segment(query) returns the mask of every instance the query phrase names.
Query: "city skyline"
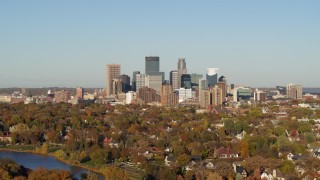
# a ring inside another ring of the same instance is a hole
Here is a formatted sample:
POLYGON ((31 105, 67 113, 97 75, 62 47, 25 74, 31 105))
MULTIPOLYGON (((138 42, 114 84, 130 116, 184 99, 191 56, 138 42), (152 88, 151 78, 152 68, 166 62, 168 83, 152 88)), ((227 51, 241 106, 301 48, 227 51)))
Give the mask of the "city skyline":
POLYGON ((7 1, 0 2, 0 21, 2 25, 0 32, 0 59, 2 68, 0 72, 0 88, 13 87, 105 87, 105 65, 114 63, 121 65, 121 74, 128 74, 131 78, 134 71, 144 72, 144 57, 149 56, 160 56, 160 70, 165 73, 166 80, 169 80, 169 72, 177 69, 178 58, 185 58, 188 73, 206 74, 206 68, 215 67, 220 69, 219 76, 223 75, 227 78, 229 83, 245 85, 253 87, 273 87, 290 83, 300 84, 304 87, 320 87, 320 82, 316 79, 320 74, 318 70, 319 60, 320 24, 317 22, 320 16, 318 9, 320 2, 316 1, 303 2, 299 1, 280 1, 257 2, 248 0, 240 2, 229 2, 221 1, 203 2, 179 1, 175 2, 165 1, 152 3, 147 1, 122 3, 118 2, 100 2, 57 1, 56 3, 36 1, 21 2, 7 1))

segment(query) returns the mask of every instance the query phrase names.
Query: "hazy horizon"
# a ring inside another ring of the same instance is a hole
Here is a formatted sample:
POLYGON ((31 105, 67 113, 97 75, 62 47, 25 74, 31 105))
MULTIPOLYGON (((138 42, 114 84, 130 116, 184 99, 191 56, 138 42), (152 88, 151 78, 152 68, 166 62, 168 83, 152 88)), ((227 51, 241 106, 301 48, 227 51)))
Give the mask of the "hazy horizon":
POLYGON ((238 84, 254 87, 274 87, 278 85, 284 86, 290 83, 300 84, 304 87, 320 87, 319 75, 320 39, 320 13, 318 9, 320 2, 315 0, 305 1, 285 0, 255 1, 251 0, 239 1, 172 1, 168 0, 160 1, 75 1, 31 1, 0 1, 0 59, 1 63, 0 80, 0 88, 21 87, 33 88, 40 87, 105 87, 106 64, 116 63, 121 65, 121 74, 126 74, 132 77, 132 72, 138 70, 144 73, 145 56, 160 56, 160 70, 166 72, 165 77, 169 80, 169 72, 177 68, 178 58, 186 58, 188 73, 205 74, 208 67, 220 68, 219 76, 224 75, 229 83, 238 84))

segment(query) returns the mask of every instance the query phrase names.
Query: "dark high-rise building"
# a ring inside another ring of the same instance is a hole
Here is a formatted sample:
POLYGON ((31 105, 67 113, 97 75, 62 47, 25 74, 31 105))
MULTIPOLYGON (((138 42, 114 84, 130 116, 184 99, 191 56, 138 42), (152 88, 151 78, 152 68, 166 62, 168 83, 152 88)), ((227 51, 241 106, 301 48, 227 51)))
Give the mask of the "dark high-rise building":
POLYGON ((218 82, 223 82, 227 83, 227 81, 226 77, 222 76, 218 79, 218 82))
POLYGON ((191 76, 188 74, 183 74, 181 77, 181 87, 187 89, 191 89, 191 76))
POLYGON ((196 87, 199 86, 199 80, 203 78, 203 75, 194 73, 192 73, 191 75, 190 73, 191 79, 192 87, 196 87))
POLYGON ((122 92, 125 92, 126 93, 131 90, 130 81, 130 77, 127 75, 124 74, 120 76, 120 77, 122 84, 122 92))
POLYGON ((160 60, 158 56, 148 56, 146 57, 145 58, 145 74, 151 76, 162 76, 162 81, 163 83, 165 79, 165 75, 164 72, 160 72, 160 60))
POLYGON ((148 75, 153 75, 153 73, 158 72, 160 72, 159 61, 159 57, 157 56, 148 56, 150 57, 145 57, 145 73, 148 75))
POLYGON ((137 91, 136 86, 136 75, 141 73, 139 72, 141 71, 135 71, 133 72, 132 83, 132 91, 137 91))

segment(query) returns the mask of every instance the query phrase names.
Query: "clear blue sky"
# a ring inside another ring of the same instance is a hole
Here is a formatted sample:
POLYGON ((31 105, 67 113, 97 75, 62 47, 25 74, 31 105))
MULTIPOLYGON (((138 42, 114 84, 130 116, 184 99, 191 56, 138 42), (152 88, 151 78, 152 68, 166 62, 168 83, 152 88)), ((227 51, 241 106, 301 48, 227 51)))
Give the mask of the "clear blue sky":
POLYGON ((320 87, 320 0, 299 1, 293 0, 209 0, 205 1, 183 0, 125 0, 121 1, 67 0, 47 1, 49 0, 27 1, 1 0, 0 8, 0 87, 38 87, 59 86, 74 87, 78 86, 89 87, 105 87, 105 65, 111 63, 119 63, 122 67, 122 73, 132 76, 132 72, 136 70, 144 71, 144 58, 149 55, 160 56, 160 69, 166 73, 166 79, 170 78, 168 72, 177 68, 177 62, 180 57, 186 58, 188 71, 205 75, 207 67, 220 67, 220 75, 226 76, 229 83, 241 84, 253 87, 272 87, 278 85, 284 85, 291 82, 308 87, 320 87))

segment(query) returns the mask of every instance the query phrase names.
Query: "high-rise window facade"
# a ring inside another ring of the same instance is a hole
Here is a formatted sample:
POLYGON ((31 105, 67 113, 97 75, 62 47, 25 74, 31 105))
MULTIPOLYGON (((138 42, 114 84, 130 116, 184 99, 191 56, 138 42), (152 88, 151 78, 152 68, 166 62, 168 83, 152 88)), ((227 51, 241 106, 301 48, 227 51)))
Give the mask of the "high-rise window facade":
POLYGON ((108 96, 112 95, 112 87, 113 79, 115 79, 119 78, 120 74, 120 65, 118 64, 108 64, 106 67, 106 96, 108 96))

